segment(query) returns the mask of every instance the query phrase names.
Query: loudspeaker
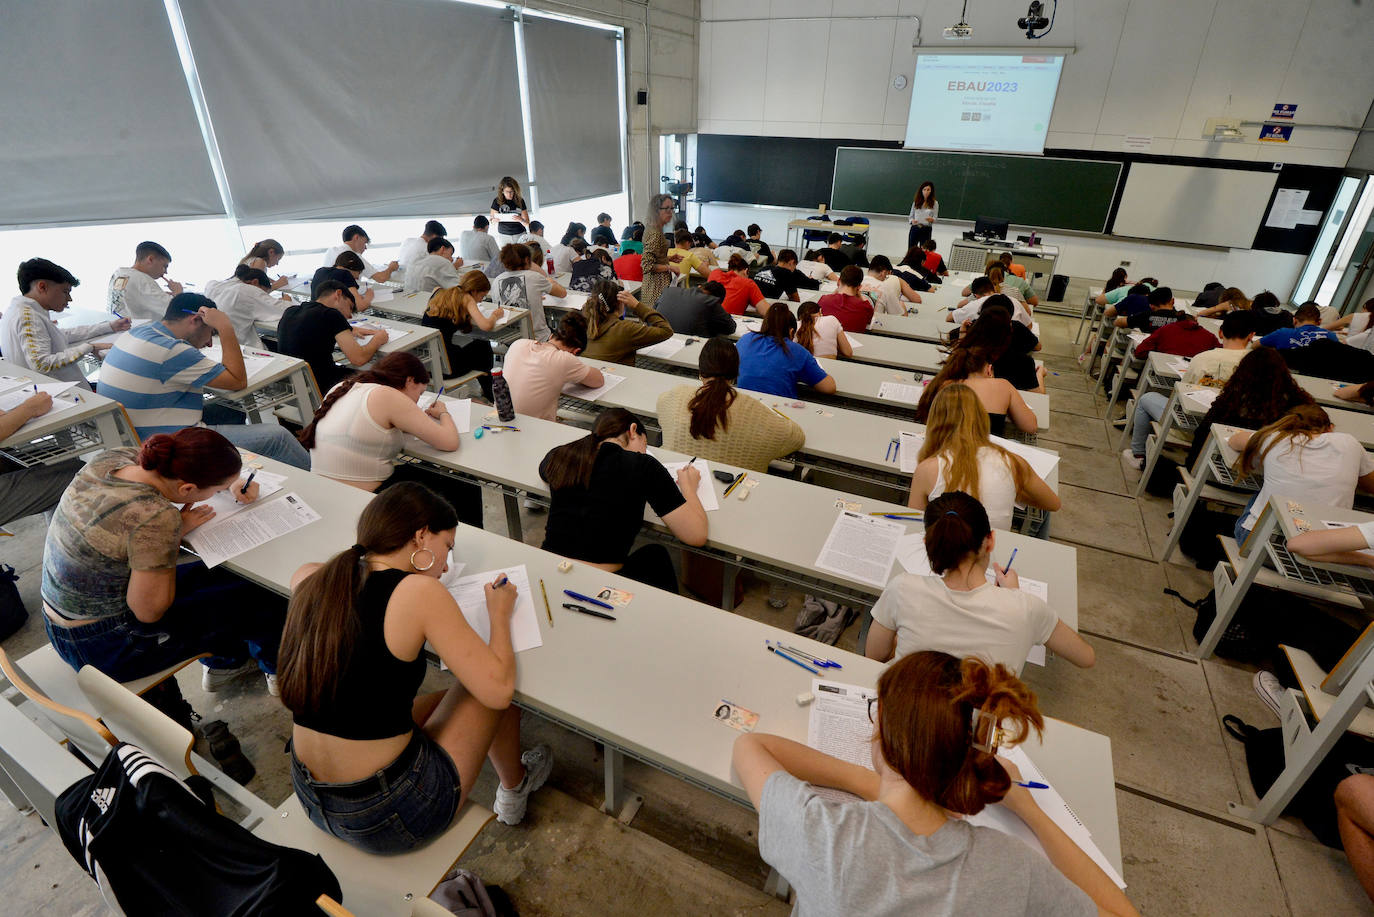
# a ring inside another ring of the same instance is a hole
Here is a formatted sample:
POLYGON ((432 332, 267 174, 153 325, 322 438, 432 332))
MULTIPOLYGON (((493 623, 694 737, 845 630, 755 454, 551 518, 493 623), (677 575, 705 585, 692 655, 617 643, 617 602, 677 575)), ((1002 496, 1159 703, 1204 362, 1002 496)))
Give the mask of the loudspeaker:
POLYGON ((636 93, 636 105, 647 105, 648 98, 648 94, 647 90, 638 90, 636 93))

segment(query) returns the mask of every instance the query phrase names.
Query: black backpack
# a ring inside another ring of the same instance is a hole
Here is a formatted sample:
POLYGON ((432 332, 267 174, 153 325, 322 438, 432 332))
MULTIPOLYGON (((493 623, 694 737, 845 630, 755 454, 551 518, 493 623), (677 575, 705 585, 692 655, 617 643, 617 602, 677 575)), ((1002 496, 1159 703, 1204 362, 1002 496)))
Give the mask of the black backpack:
POLYGON ((18 577, 13 566, 0 564, 0 641, 6 639, 22 628, 28 618, 28 613, 17 588, 18 577))

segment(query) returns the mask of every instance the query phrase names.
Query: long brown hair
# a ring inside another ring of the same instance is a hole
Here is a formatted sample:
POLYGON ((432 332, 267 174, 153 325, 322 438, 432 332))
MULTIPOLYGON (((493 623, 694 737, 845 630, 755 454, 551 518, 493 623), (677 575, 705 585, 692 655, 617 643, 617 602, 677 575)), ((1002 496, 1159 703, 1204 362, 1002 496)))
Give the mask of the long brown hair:
POLYGON ((952 382, 961 382, 984 370, 992 361, 988 352, 980 348, 966 347, 956 347, 950 353, 938 372, 926 385, 916 409, 916 422, 925 423, 935 399, 943 387, 952 382))
POLYGON ((606 441, 616 439, 635 427, 643 434, 644 425, 636 415, 622 408, 610 408, 599 415, 590 433, 582 438, 555 448, 548 453, 541 464, 539 471, 542 479, 547 482, 551 491, 574 487, 586 487, 590 485, 596 460, 601 444, 606 441))
POLYGON ((1295 446, 1305 444, 1315 437, 1327 431, 1331 424, 1330 417, 1324 409, 1314 403, 1294 407, 1278 419, 1262 428, 1249 438, 1237 461, 1237 470, 1243 473, 1262 470, 1263 464, 1269 453, 1283 441, 1288 440, 1295 446))
POLYGON ((993 753, 974 749, 972 722, 977 711, 1002 730, 1000 745, 1004 747, 1022 742, 1034 731, 1043 732, 1043 721, 1034 692, 1001 664, 992 665, 973 657, 961 659, 939 651, 919 651, 896 660, 878 679, 877 735, 884 760, 924 799, 951 812, 972 815, 1003 799, 1012 784, 1009 775, 993 753))
POLYGON ((983 447, 996 450, 1006 464, 1019 490, 1024 485, 1022 467, 1009 452, 991 441, 989 418, 976 393, 967 385, 956 382, 944 386, 935 396, 926 423, 925 438, 917 460, 939 455, 946 459, 945 488, 949 491, 963 491, 977 497, 981 494, 978 454, 983 447))
POLYGON ((278 675, 282 703, 295 714, 319 714, 336 699, 340 673, 346 671, 361 630, 355 604, 369 572, 364 558, 369 554, 387 554, 400 549, 422 528, 434 533, 456 529, 458 519, 454 509, 441 497, 419 483, 401 482, 382 491, 369 502, 358 519, 355 546, 333 556, 296 587, 290 600, 278 658, 278 675))
POLYGON ((985 540, 992 531, 985 507, 972 495, 959 489, 952 489, 929 501, 924 515, 924 530, 923 541, 932 572, 938 575, 957 568, 971 555, 977 555, 985 540))
POLYGON ((689 403, 689 433, 692 438, 714 440, 716 431, 728 432, 728 410, 736 399, 737 393, 733 384, 739 373, 739 354, 732 340, 719 335, 706 341, 699 358, 699 373, 703 383, 689 403))
POLYGON ((622 289, 621 285, 614 281, 602 279, 595 282, 582 307, 582 314, 586 321, 588 339, 595 340, 602 334, 607 326, 617 319, 620 308, 617 298, 622 289))
POLYGON ((820 308, 817 301, 811 300, 798 305, 797 326, 793 340, 814 354, 814 347, 816 331, 816 323, 820 314, 820 308))
POLYGON ((933 182, 927 181, 923 181, 917 190, 913 197, 913 204, 925 208, 929 208, 937 203, 935 186, 933 182), (922 195, 922 189, 929 187, 930 190, 928 195, 922 195))
POLYGON ((797 329, 797 321, 790 308, 786 303, 779 301, 771 304, 763 319, 760 327, 757 333, 766 337, 771 337, 779 347, 785 350, 788 341, 797 329))
POLYGON ((310 422, 296 437, 306 449, 314 449, 317 425, 326 416, 336 403, 356 385, 362 383, 378 383, 401 391, 410 380, 428 385, 430 375, 423 362, 409 351, 397 351, 385 356, 368 371, 351 376, 334 386, 316 411, 310 422))
POLYGON ((435 289, 427 303, 426 314, 438 318, 454 322, 462 333, 469 333, 472 328, 469 304, 481 301, 491 289, 490 281, 481 270, 472 270, 463 275, 456 287, 435 289))

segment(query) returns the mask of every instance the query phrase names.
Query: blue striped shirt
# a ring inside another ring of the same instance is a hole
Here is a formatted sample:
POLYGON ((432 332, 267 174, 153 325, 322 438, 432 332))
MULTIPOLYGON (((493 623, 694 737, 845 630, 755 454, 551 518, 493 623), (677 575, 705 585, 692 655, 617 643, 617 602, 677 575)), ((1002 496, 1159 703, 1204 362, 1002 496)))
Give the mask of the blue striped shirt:
POLYGON ((208 358, 192 345, 176 337, 159 321, 140 326, 120 336, 103 360, 97 392, 120 402, 125 408, 140 438, 145 440, 156 433, 170 433, 200 423, 203 409, 202 389, 225 369, 223 365, 208 358))

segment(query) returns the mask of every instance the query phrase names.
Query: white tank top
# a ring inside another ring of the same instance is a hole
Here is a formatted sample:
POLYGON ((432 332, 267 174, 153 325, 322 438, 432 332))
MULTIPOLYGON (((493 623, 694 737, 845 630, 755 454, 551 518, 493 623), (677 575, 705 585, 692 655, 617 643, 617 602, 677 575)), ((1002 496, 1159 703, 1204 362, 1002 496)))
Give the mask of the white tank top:
POLYGON ((402 430, 384 428, 373 419, 367 408, 369 395, 383 386, 377 383, 358 383, 335 403, 316 427, 315 445, 311 450, 311 472, 344 481, 385 481, 392 473, 392 461, 402 449, 402 430))
MULTIPOLYGON (((997 450, 987 446, 980 448, 977 456, 979 476, 978 493, 971 494, 985 507, 992 529, 1005 531, 1010 530, 1016 495, 1016 485, 1006 458, 997 450)), ((946 478, 948 467, 948 459, 942 455, 939 462, 936 481, 929 495, 932 500, 946 491, 946 478)))

